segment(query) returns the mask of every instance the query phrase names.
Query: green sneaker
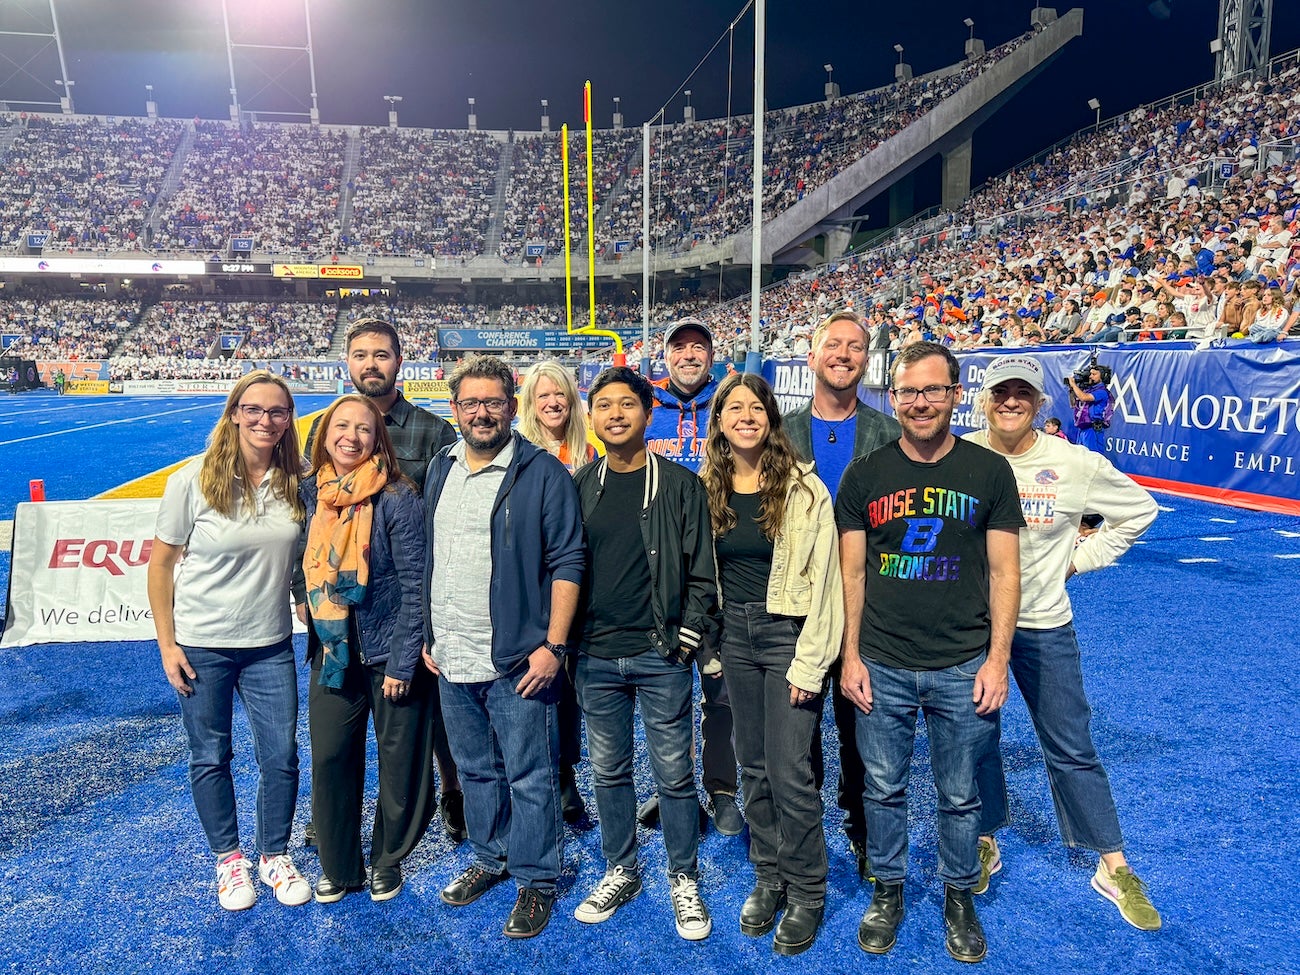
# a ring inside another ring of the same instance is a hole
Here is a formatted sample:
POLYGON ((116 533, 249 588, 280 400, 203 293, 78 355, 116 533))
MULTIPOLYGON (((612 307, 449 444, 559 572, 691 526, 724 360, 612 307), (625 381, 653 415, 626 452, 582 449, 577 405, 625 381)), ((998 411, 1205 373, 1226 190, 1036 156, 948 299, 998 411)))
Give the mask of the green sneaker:
POLYGON ((1091 880, 1092 887, 1105 898, 1115 904, 1126 921, 1140 930, 1151 931, 1159 930, 1162 922, 1159 914, 1149 899, 1145 884, 1128 866, 1118 867, 1112 872, 1107 869, 1104 863, 1099 863, 1097 870, 1091 880))
POLYGON ((978 895, 986 893, 989 888, 991 876, 999 872, 1002 868, 1002 862, 998 845, 996 839, 991 837, 987 839, 980 837, 978 845, 978 852, 980 864, 980 876, 971 893, 978 895))

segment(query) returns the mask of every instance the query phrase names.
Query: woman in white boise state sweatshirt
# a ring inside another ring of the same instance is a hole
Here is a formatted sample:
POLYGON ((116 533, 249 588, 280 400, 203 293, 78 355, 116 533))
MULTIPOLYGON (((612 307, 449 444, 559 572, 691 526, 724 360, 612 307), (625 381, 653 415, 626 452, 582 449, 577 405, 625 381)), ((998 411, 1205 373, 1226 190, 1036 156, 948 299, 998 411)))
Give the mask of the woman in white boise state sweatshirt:
MULTIPOLYGON (((1149 494, 1117 469, 1102 455, 1034 429, 1034 420, 1048 402, 1043 366, 1034 355, 1008 355, 991 362, 976 402, 988 425, 966 439, 1004 455, 1015 473, 1027 527, 1021 530, 1021 602, 1012 648, 1011 669, 1031 715, 1042 748, 1062 839, 1067 846, 1091 849, 1101 857, 1091 886, 1116 905, 1127 922, 1143 930, 1158 930, 1162 920, 1124 857, 1123 839, 1107 775, 1097 755, 1090 732, 1091 712, 1083 684, 1079 649, 1065 583, 1074 574, 1102 568, 1116 561, 1153 522, 1159 509, 1149 494), (1078 545, 1080 520, 1085 513, 1103 515, 1103 527, 1078 545)), ((980 845, 981 875, 975 893, 987 891, 989 877, 1001 869, 1001 854, 992 833, 1009 822, 1005 779, 999 753, 984 755, 976 769, 983 810, 980 845)))

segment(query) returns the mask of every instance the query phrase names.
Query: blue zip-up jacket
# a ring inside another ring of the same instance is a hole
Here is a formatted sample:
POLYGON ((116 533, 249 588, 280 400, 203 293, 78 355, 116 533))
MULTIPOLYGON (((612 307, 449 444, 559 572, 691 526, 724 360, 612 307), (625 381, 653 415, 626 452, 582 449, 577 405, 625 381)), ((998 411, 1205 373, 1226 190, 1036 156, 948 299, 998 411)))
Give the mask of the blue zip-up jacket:
POLYGON ((662 380, 653 385, 654 406, 646 432, 647 448, 653 453, 680 464, 697 473, 703 459, 707 430, 709 405, 720 382, 711 376, 707 383, 689 400, 683 401, 667 388, 669 380, 662 380))
MULTIPOLYGON (((422 632, 416 621, 426 549, 423 512, 418 494, 412 485, 397 481, 374 495, 372 529, 368 556, 370 577, 364 600, 352 609, 361 646, 354 648, 364 666, 383 667, 386 676, 403 681, 411 681, 420 662, 422 632)), ((301 482, 299 492, 306 508, 308 525, 318 506, 318 486, 315 474, 301 482)), ((299 557, 294 580, 295 602, 305 602, 305 582, 299 557)), ((308 659, 319 652, 320 643, 313 627, 308 625, 308 659)))
MULTIPOLYGON (((489 602, 492 631, 491 661, 499 674, 506 676, 526 665, 527 656, 547 642, 552 582, 559 579, 581 586, 587 557, 577 492, 571 475, 557 459, 515 434, 513 459, 506 471, 491 514, 491 576, 489 602)), ((433 645, 430 603, 436 509, 449 472, 454 463, 448 446, 432 459, 425 483, 425 502, 427 543, 422 603, 426 643, 433 645)))

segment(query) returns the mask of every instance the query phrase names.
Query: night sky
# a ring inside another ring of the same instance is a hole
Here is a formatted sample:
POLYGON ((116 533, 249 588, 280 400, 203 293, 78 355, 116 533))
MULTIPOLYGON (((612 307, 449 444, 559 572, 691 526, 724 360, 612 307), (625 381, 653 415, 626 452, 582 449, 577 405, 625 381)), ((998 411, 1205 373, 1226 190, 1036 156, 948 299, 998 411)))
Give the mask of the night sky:
MULTIPOLYGON (((744 0, 576 0, 530 3, 519 0, 310 0, 318 99, 323 123, 386 123, 385 93, 401 95, 401 124, 464 128, 469 95, 476 98, 480 129, 538 129, 542 98, 549 98, 552 126, 581 124, 582 83, 593 81, 596 125, 609 126, 613 96, 619 96, 627 125, 639 125, 668 103, 668 120, 680 121, 685 100, 674 92, 688 86, 700 119, 726 115, 729 84, 727 26, 743 10, 744 0), (687 78, 720 36, 723 40, 695 77, 687 78)), ((1100 98, 1104 117, 1209 80, 1214 68, 1208 45, 1217 32, 1218 0, 1165 0, 1173 15, 1161 20, 1148 12, 1148 0, 1093 0, 1085 6, 1084 36, 976 136, 974 171, 976 183, 1093 120, 1085 101, 1100 98)), ((976 35, 991 47, 1026 29, 1033 3, 1020 0, 924 0, 912 3, 768 0, 767 107, 777 108, 821 99, 829 62, 844 94, 891 83, 898 42, 917 75, 960 59, 969 32, 961 20, 974 18, 976 35)), ((145 85, 152 83, 161 115, 226 119, 229 82, 220 0, 55 0, 78 111, 101 114, 144 115, 145 85)), ((0 99, 55 100, 60 73, 53 46, 0 37, 0 99)), ((302 44, 302 0, 229 0, 231 31, 236 42, 302 44)), ((248 110, 306 111, 309 89, 305 57, 275 85, 255 62, 265 55, 244 51, 235 63, 240 102, 248 110)), ((736 115, 752 107, 752 11, 734 30, 731 99, 736 115)), ((48 19, 46 0, 0 0, 0 29, 38 30, 48 19)), ((1274 55, 1300 46, 1300 2, 1276 0, 1271 50, 1274 55)))

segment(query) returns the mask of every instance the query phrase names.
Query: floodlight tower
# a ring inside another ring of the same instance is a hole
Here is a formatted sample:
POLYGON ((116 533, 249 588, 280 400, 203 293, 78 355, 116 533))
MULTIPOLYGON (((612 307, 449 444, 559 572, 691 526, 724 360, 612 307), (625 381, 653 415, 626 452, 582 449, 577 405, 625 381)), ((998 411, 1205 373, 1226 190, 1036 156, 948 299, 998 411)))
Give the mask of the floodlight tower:
MULTIPOLYGON (((65 114, 73 114, 73 83, 69 74, 54 0, 48 0, 48 24, 39 23, 22 30, 0 29, 0 62, 7 64, 3 83, 18 79, 33 95, 50 97, 21 98, 17 89, 12 93, 0 92, 0 99, 9 107, 59 108, 65 114), (43 56, 52 43, 57 55, 58 78, 52 84, 41 79, 41 72, 55 72, 54 61, 43 56), (44 39, 36 53, 32 53, 33 39, 44 39), (57 90, 61 86, 63 90, 61 96, 57 90)), ((23 13, 33 19, 36 15, 24 5, 23 13)))
POLYGON ((403 100, 403 96, 399 95, 383 95, 383 100, 388 103, 389 108, 388 113, 388 118, 389 128, 395 130, 398 128, 398 122, 397 105, 403 100))
POLYGON ((823 69, 827 72, 827 78, 824 89, 825 102, 830 102, 840 97, 840 87, 833 82, 833 64, 828 62, 823 65, 823 69))
POLYGON ((303 33, 299 44, 269 44, 238 41, 232 36, 228 0, 221 1, 230 83, 230 116, 233 123, 240 120, 241 106, 239 101, 236 65, 237 55, 261 84, 250 98, 248 110, 272 116, 307 118, 314 127, 320 122, 311 28, 310 0, 302 0, 303 18, 303 33), (300 106, 305 106, 300 90, 296 92, 280 80, 305 58, 308 70, 310 106, 308 111, 280 109, 271 103, 258 103, 259 96, 273 88, 300 106))
POLYGON ((1273 0, 1220 0, 1218 37, 1211 43, 1211 51, 1216 55, 1216 81, 1225 81, 1244 73, 1257 74, 1268 66, 1273 0))

